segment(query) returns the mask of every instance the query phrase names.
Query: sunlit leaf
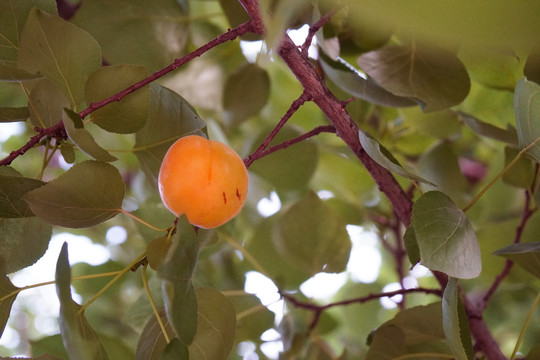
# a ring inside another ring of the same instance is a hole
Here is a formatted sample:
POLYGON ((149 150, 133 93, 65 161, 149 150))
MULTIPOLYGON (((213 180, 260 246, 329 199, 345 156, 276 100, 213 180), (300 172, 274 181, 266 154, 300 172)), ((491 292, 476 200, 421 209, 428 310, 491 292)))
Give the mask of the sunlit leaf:
POLYGON ((295 266, 313 275, 319 272, 336 273, 344 270, 349 258, 351 247, 351 241, 345 228, 346 224, 334 211, 314 194, 312 192, 289 208, 279 221, 279 229, 274 238, 278 252, 295 266))
POLYGON ((116 168, 106 163, 95 161, 86 161, 75 165, 64 174, 39 188, 32 190, 24 196, 24 200, 28 203, 33 213, 40 218, 52 224, 66 227, 77 228, 93 226, 111 218, 116 215, 121 208, 125 189, 124 183, 120 174, 116 168))
POLYGON ((338 87, 351 95, 375 104, 385 106, 400 107, 413 106, 417 104, 414 101, 406 97, 397 96, 388 91, 383 88, 370 78, 365 78, 360 76, 356 69, 352 69, 352 65, 345 62, 345 60, 334 61, 321 52, 320 63, 324 72, 338 87))
POLYGON ((197 262, 199 250, 198 240, 193 227, 187 220, 185 216, 179 218, 176 235, 172 239, 172 244, 166 257, 163 263, 158 270, 158 275, 163 281, 162 285, 163 295, 167 317, 175 333, 185 345, 191 344, 197 330, 197 299, 192 282, 192 278, 197 262))
POLYGON ((392 155, 390 152, 383 147, 374 139, 366 133, 362 131, 359 131, 359 139, 361 144, 364 149, 373 160, 386 169, 411 180, 417 181, 433 185, 431 182, 404 169, 392 155))
POLYGON ((116 161, 117 159, 99 145, 91 134, 86 129, 77 127, 75 122, 65 112, 62 114, 64 126, 70 140, 85 154, 99 161, 108 162, 116 161))
POLYGON ((445 110, 428 113, 423 113, 419 107, 411 107, 400 110, 400 115, 402 115, 404 120, 404 126, 412 128, 409 131, 419 131, 439 139, 455 138, 461 135, 462 124, 458 116, 455 112, 449 110, 445 110))
POLYGON ((475 232, 465 213, 453 203, 451 199, 443 193, 436 191, 430 191, 422 195, 415 203, 413 207, 412 223, 414 227, 422 264, 431 269, 443 272, 453 277, 468 279, 476 277, 481 273, 481 259, 479 247, 475 232))
POLYGON ((538 142, 540 138, 540 124, 538 120, 540 117, 540 86, 533 82, 523 78, 517 83, 514 95, 514 107, 516 119, 516 125, 520 148, 523 149, 529 147, 526 153, 537 162, 540 162, 540 145, 538 142))
POLYGON ((172 143, 182 136, 187 135, 196 135, 205 136, 206 123, 201 119, 195 110, 187 101, 174 91, 159 85, 150 85, 150 94, 149 117, 143 129, 136 133, 136 141, 134 147, 134 151, 148 180, 157 188, 157 179, 162 160, 165 154, 172 143))
POLYGON ((196 295, 198 300, 198 328, 193 342, 189 347, 189 360, 205 360, 209 359, 222 360, 227 359, 232 347, 235 342, 236 320, 236 313, 234 308, 230 301, 222 294, 218 291, 212 288, 205 287, 197 289, 196 295))
POLYGON ((364 71, 380 85, 395 95, 414 99, 425 112, 430 112, 445 109, 458 104, 467 96, 470 86, 469 78, 466 70, 463 65, 455 55, 445 50, 432 47, 391 45, 363 54, 358 59, 359 66, 364 71))
POLYGON ((60 18, 37 9, 33 9, 30 13, 22 34, 18 58, 18 67, 30 72, 40 72, 59 85, 69 100, 71 107, 77 107, 84 99, 84 86, 87 76, 101 66, 101 51, 97 42, 87 32, 60 18))
POLYGON ((31 190, 46 184, 44 182, 36 179, 21 177, 23 176, 10 176, 0 175, 0 218, 11 218, 28 217, 33 215, 29 208, 27 203, 21 197, 31 190))
POLYGON ((62 120, 63 113, 63 109, 69 107, 69 102, 59 86, 47 79, 44 79, 37 82, 33 87, 30 93, 28 102, 29 104, 30 120, 34 126, 45 128, 55 125, 62 120))
MULTIPOLYGON (((148 109, 150 90, 148 85, 128 95, 118 102, 114 102, 94 111, 91 115, 92 122, 110 132, 119 133, 132 133, 138 131, 143 127, 148 116, 148 109)), ((103 67, 90 75, 86 83, 85 90, 85 97, 88 104, 100 101, 118 93, 148 76, 148 73, 145 67, 138 65, 125 65, 120 65, 103 67)))
POLYGON ((267 102, 270 94, 270 81, 267 71, 255 64, 250 63, 243 66, 231 75, 226 81, 223 93, 224 120, 227 125, 233 127, 238 125, 260 112, 267 102))
POLYGON ((24 121, 29 117, 29 112, 27 107, 0 107, 0 122, 15 122, 24 121))
POLYGON ((104 57, 111 64, 132 63, 145 65, 151 72, 164 67, 183 54, 189 37, 189 10, 186 0, 159 0, 155 1, 135 0, 110 1, 100 0, 84 2, 72 20, 75 24, 85 29, 97 39, 102 47, 104 57))
POLYGON ((11 283, 10 279, 7 277, 2 269, 0 272, 0 338, 2 335, 10 315, 12 305, 16 298, 18 294, 17 290, 19 289, 11 283))
POLYGON ((446 287, 444 291, 442 303, 442 318, 444 331, 448 344, 457 360, 474 359, 472 343, 470 336, 467 319, 464 309, 459 297, 458 290, 458 279, 450 277, 446 287))
POLYGON ((17 55, 19 47, 20 35, 26 22, 30 10, 34 7, 39 8, 52 14, 56 14, 56 2, 53 0, 20 0, 16 1, 0 1, 0 62, 4 61, 8 64, 15 65, 17 59, 17 55))
POLYGON ((540 242, 533 242, 531 243, 519 243, 510 245, 494 252, 494 255, 502 256, 513 261, 532 274, 539 278, 540 278, 540 242))
POLYGON ((24 218, 0 219, 0 262, 5 268, 6 273, 11 273, 31 265, 41 258, 47 249, 52 233, 52 226, 44 221, 34 217, 35 218, 24 218))
POLYGON ((81 310, 81 306, 72 300, 71 291, 71 271, 68 259, 68 254, 67 243, 64 243, 57 262, 56 269, 56 285, 57 293, 60 303, 60 329, 64 346, 68 352, 70 360, 104 360, 108 358, 103 346, 96 332, 92 329, 81 310))
POLYGON ((488 123, 484 122, 469 114, 462 112, 457 112, 460 117, 467 126, 474 132, 479 135, 503 142, 513 145, 517 146, 518 142, 517 135, 515 131, 507 130, 500 128, 488 123))

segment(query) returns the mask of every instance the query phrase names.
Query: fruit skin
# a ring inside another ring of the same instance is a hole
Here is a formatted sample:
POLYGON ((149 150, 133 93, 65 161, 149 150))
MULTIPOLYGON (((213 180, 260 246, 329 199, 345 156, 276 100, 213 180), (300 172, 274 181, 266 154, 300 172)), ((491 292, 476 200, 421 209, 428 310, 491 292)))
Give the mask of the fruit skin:
POLYGON ((245 202, 248 190, 248 174, 242 159, 231 148, 224 144, 216 141, 208 140, 200 136, 190 135, 179 139, 168 150, 162 162, 158 178, 159 190, 162 201, 169 210, 177 216, 185 214, 191 224, 203 228, 215 228, 229 221, 239 213, 245 202))

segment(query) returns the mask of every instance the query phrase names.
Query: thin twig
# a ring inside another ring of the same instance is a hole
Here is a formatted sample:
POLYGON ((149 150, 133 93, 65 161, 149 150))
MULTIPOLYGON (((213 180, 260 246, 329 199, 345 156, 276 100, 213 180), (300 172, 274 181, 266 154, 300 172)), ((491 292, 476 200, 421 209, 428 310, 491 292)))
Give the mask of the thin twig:
POLYGON ((307 57, 309 48, 312 44, 313 38, 318 31, 328 22, 335 13, 336 10, 333 10, 333 11, 323 16, 313 24, 310 27, 306 39, 302 45, 301 47, 301 51, 304 56, 307 57))

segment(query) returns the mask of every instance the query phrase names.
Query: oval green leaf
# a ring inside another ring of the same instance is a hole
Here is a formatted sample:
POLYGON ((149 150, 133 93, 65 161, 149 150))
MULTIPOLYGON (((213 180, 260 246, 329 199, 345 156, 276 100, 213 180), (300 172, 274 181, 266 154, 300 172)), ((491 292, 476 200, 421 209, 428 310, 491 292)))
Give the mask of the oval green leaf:
POLYGON ((533 242, 529 243, 523 243, 513 244, 498 250, 494 252, 494 255, 502 256, 515 262, 524 269, 538 278, 540 278, 540 242, 533 242))
POLYGON ((45 184, 44 182, 36 179, 21 177, 23 176, 12 176, 0 175, 0 218, 11 218, 28 217, 33 216, 33 214, 28 207, 28 205, 22 198, 27 192, 45 184))
POLYGON ((62 119, 63 113, 63 109, 69 107, 69 102, 59 86, 47 79, 42 79, 35 84, 30 93, 28 103, 29 103, 30 119, 33 125, 38 127, 45 128, 55 125, 62 119))
POLYGON ((540 86, 533 82, 523 78, 517 83, 514 95, 514 108, 516 119, 516 123, 519 145, 521 149, 527 148, 526 153, 537 162, 540 162, 540 132, 540 124, 538 120, 540 117, 540 86))
POLYGON ((121 176, 116 168, 106 163, 95 161, 85 161, 74 166, 58 178, 26 194, 23 199, 28 203, 33 213, 40 218, 54 225, 75 228, 89 227, 105 221, 115 216, 121 208, 125 190, 125 186, 121 176))
POLYGON ((428 268, 446 273, 450 276, 458 278, 468 279, 477 277, 481 271, 481 258, 479 246, 474 229, 463 211, 453 203, 451 199, 443 193, 436 191, 430 191, 422 195, 413 206, 412 224, 413 224, 420 253, 421 263, 428 268))

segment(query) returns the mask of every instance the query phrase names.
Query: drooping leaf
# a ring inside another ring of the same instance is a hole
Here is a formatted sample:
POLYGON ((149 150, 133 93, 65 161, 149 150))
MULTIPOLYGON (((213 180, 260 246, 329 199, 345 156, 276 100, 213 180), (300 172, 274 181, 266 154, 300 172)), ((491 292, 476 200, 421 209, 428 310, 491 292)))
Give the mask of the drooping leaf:
POLYGON ((88 33, 72 24, 58 17, 34 8, 30 13, 22 34, 17 65, 24 70, 31 72, 40 72, 59 85, 69 101, 72 108, 79 106, 84 99, 84 86, 87 76, 101 66, 101 50, 98 43, 88 33))
POLYGON ((167 88, 154 84, 150 86, 150 94, 149 117, 143 129, 136 133, 136 141, 134 147, 134 151, 148 180, 157 188, 157 179, 162 160, 169 147, 181 136, 194 134, 195 135, 206 136, 205 132, 206 124, 199 116, 193 107, 183 98, 175 92, 167 88))
POLYGON ((516 125, 520 149, 528 148, 526 153, 537 162, 540 162, 540 124, 538 120, 540 117, 540 86, 533 82, 524 78, 518 81, 514 94, 514 108, 516 119, 516 125))
MULTIPOLYGON (((525 189, 529 189, 533 183, 535 172, 534 162, 530 159, 526 157, 520 157, 509 170, 504 173, 502 179, 505 183, 514 186, 525 189)), ((505 149, 505 165, 507 165, 519 156, 519 151, 512 147, 507 146, 505 149)))
POLYGON ((442 312, 443 328, 448 344, 457 360, 465 360, 474 359, 472 343, 468 326, 467 318, 461 301, 458 292, 458 279, 451 276, 444 291, 442 303, 442 312))
POLYGON ((3 263, 6 273, 11 273, 31 265, 41 258, 46 251, 52 234, 52 226, 49 224, 37 218, 26 217, 28 218, 22 218, 0 219, 0 263, 3 263))
MULTIPOLYGON (((91 134, 83 127, 77 127, 79 122, 74 122, 68 114, 67 115, 65 110, 62 115, 64 126, 70 140, 85 154, 99 161, 108 162, 116 161, 117 159, 99 145, 91 134)), ((82 122, 80 122, 81 126, 82 122)))
POLYGON ((474 132, 479 135, 513 145, 518 145, 517 135, 515 131, 507 130, 500 128, 488 123, 484 122, 469 114, 462 112, 458 111, 457 113, 466 125, 474 132))
POLYGON ((197 299, 192 282, 192 278, 197 262, 199 250, 199 244, 193 226, 188 222, 186 217, 183 216, 178 219, 177 231, 176 235, 172 237, 172 244, 166 257, 162 265, 158 270, 158 274, 162 281, 162 285, 163 295, 167 317, 175 333, 185 345, 191 344, 195 336, 197 329, 197 299))
POLYGON ((540 242, 533 242, 531 243, 519 243, 510 245, 494 252, 494 255, 502 256, 513 261, 519 265, 524 269, 540 279, 540 242))
POLYGON ((425 112, 430 112, 445 109, 458 104, 468 95, 470 83, 466 69, 456 56, 449 51, 433 47, 408 46, 396 45, 390 45, 361 55, 358 59, 359 66, 381 86, 395 95, 414 99, 425 112))
POLYGON ((4 62, 13 67, 15 65, 19 48, 20 37, 30 11, 34 6, 52 14, 56 14, 56 2, 52 0, 21 0, 17 1, 0 1, 0 62, 4 62))
POLYGON ((415 203, 413 207, 412 223, 414 227, 422 264, 431 269, 443 272, 453 277, 467 279, 477 277, 481 271, 481 255, 475 232, 465 213, 453 203, 451 199, 442 192, 430 191, 421 196, 415 203))
POLYGON ((347 265, 351 248, 351 242, 345 227, 345 222, 327 205, 314 194, 312 192, 289 208, 279 221, 279 226, 274 239, 278 253, 288 260, 295 266, 313 275, 320 272, 335 273, 343 271, 347 265))
POLYGON ((230 127, 234 127, 260 112, 267 102, 270 94, 270 79, 267 72, 256 64, 249 63, 241 67, 231 75, 226 81, 223 93, 224 122, 230 127))
POLYGON ((0 107, 0 122, 15 122, 24 121, 29 117, 29 112, 27 107, 0 107))
MULTIPOLYGON (((114 102, 94 111, 91 115, 92 121, 102 128, 110 132, 119 133, 123 134, 136 132, 143 127, 148 116, 148 110, 150 90, 148 85, 128 95, 118 102, 114 102)), ((85 90, 85 98, 88 104, 103 100, 125 89, 143 79, 147 77, 148 73, 145 67, 138 65, 128 65, 124 64, 111 66, 103 67, 90 75, 86 83, 85 90)))
POLYGON ((230 301, 222 293, 212 288, 205 287, 197 289, 196 295, 198 300, 198 328, 193 342, 189 347, 189 360, 227 360, 235 341, 236 325, 236 313, 234 308, 230 301))
POLYGON ((12 176, 0 175, 0 218, 11 218, 28 217, 33 215, 29 208, 27 203, 21 197, 31 190, 46 184, 44 182, 36 179, 21 177, 23 176, 12 176))
POLYGON ((374 139, 366 133, 362 131, 359 131, 359 139, 362 146, 371 158, 380 165, 388 170, 396 173, 408 179, 434 185, 433 183, 404 169, 388 150, 383 147, 374 139))
POLYGON ((16 298, 19 292, 16 292, 19 288, 13 285, 2 269, 0 272, 0 338, 2 335, 10 315, 12 305, 16 298))
POLYGON ((103 56, 111 64, 133 63, 145 65, 150 71, 154 71, 167 65, 182 55, 189 38, 189 10, 186 0, 159 0, 155 1, 133 0, 110 1, 96 0, 83 3, 72 20, 75 24, 86 30, 95 37, 103 48, 103 56))
POLYGON ((60 303, 60 329, 64 345, 71 360, 104 360, 108 358, 104 348, 96 332, 92 329, 81 310, 81 306, 72 300, 71 291, 71 271, 68 259, 68 254, 67 243, 64 243, 57 262, 56 269, 56 287, 57 293, 60 303))
POLYGON ((59 86, 47 79, 44 79, 37 82, 32 89, 30 93, 28 103, 29 103, 30 119, 33 125, 38 127, 45 128, 55 125, 62 120, 63 113, 63 109, 69 107, 69 102, 59 86))
POLYGON ((333 60, 323 53, 320 53, 320 63, 324 72, 338 87, 351 95, 356 97, 378 105, 396 107, 404 107, 417 105, 414 101, 406 97, 397 96, 386 90, 370 78, 361 77, 356 69, 353 69, 351 64, 346 63, 344 59, 333 60))
POLYGON ((120 174, 116 168, 106 163, 95 161, 86 161, 75 165, 64 174, 39 188, 32 190, 24 196, 24 200, 28 203, 31 210, 38 217, 54 225, 75 228, 89 227, 98 224, 111 218, 117 214, 121 208, 125 189, 124 183, 120 174))

